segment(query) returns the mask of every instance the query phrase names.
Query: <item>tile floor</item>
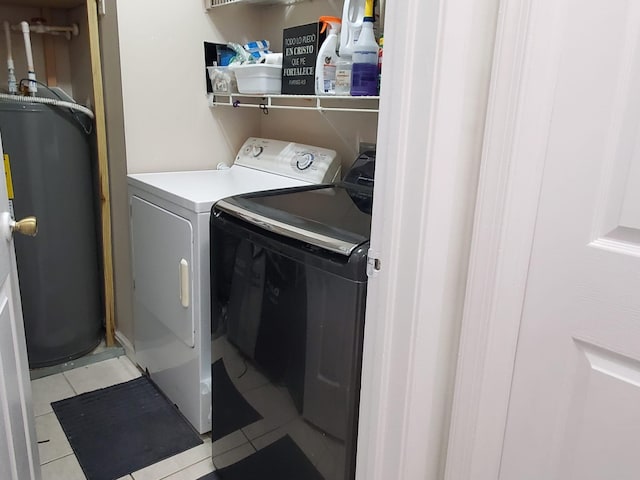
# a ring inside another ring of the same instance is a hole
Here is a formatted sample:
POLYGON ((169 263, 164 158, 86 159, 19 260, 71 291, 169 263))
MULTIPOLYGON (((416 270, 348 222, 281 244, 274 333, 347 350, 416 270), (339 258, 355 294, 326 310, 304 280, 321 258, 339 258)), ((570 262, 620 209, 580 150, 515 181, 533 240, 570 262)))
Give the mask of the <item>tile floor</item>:
MULTIPOLYGON (((342 457, 336 442, 301 419, 284 389, 273 386, 258 372, 246 367, 246 362, 240 361, 237 352, 220 344, 215 349, 230 367, 231 371, 245 369, 246 373, 235 379, 236 386, 263 418, 228 435, 212 444, 210 434, 202 435, 203 444, 128 475, 118 480, 195 480, 206 474, 239 461, 274 442, 285 435, 289 435, 327 479, 338 478, 343 465, 335 460, 342 457)), ((51 407, 51 403, 69 397, 131 380, 140 376, 140 370, 124 355, 32 380, 33 405, 42 473, 42 480, 86 480, 81 468, 51 407)))
MULTIPOLYGON (((37 437, 43 480, 85 480, 85 477, 51 407, 52 402, 97 389, 128 381, 140 376, 140 372, 125 355, 31 381, 37 437)), ((194 480, 216 469, 211 457, 212 447, 209 435, 202 435, 203 444, 126 476, 122 480, 194 480)), ((237 440, 225 438, 215 443, 216 462, 220 468, 230 457, 245 456, 247 452, 234 450, 238 445, 237 440)))
POLYGON ((245 426, 213 444, 214 457, 213 462, 219 469, 240 460, 288 435, 304 453, 326 480, 343 478, 344 464, 344 444, 330 437, 319 429, 315 428, 299 414, 286 387, 275 386, 253 366, 244 359, 235 347, 231 345, 223 335, 212 342, 212 362, 222 358, 231 380, 236 388, 248 402, 263 418, 245 426), (218 456, 217 445, 222 441, 226 445, 233 441, 236 448, 228 453, 218 456))

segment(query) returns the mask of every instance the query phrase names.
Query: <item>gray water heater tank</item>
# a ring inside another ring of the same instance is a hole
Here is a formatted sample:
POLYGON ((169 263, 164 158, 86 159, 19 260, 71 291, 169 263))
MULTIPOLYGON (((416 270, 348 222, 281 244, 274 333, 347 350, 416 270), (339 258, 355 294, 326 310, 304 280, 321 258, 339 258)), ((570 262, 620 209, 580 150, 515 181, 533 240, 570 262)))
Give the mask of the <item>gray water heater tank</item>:
POLYGON ((58 364, 78 357, 94 349, 101 340, 103 320, 96 216, 95 170, 92 166, 93 137, 84 131, 91 127, 91 121, 81 113, 72 114, 68 109, 34 103, 22 104, 0 101, 0 131, 4 152, 9 160, 13 191, 13 206, 16 220, 31 215, 37 216, 38 232, 36 237, 14 236, 29 363, 31 369, 58 364))

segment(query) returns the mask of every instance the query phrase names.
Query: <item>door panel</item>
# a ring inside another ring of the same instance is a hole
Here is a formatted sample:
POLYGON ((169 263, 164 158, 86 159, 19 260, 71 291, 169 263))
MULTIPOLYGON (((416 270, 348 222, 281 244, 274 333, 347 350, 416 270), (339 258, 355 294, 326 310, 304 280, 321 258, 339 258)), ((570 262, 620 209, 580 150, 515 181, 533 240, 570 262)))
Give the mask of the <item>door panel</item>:
MULTIPOLYGON (((133 196, 131 200, 134 286, 134 301, 137 312, 149 316, 151 323, 160 322, 187 346, 194 347, 195 337, 194 312, 192 299, 193 279, 193 231, 191 223, 187 220, 137 197, 133 196)), ((144 340, 151 332, 142 332, 136 327, 136 340, 144 340)))
MULTIPOLYGON (((0 180, 0 429, 0 478, 10 480, 40 480, 39 458, 36 440, 31 398, 31 393, 24 328, 21 308, 15 254, 11 238, 9 210, 7 191, 5 182, 0 180)), ((4 179, 4 162, 0 162, 0 179, 4 179)), ((0 139, 0 158, 2 155, 2 147, 0 139)))
POLYGON ((573 377, 569 407, 566 413, 566 428, 561 442, 563 449, 560 456, 563 460, 558 473, 558 478, 593 480, 609 478, 622 479, 636 479, 640 466, 640 458, 637 454, 638 425, 640 424, 640 410, 637 406, 640 393, 640 362, 636 360, 581 341, 575 341, 576 359, 576 369, 573 377))
POLYGON ((549 129, 539 141, 545 143, 544 171, 515 364, 500 473, 501 480, 578 479, 637 479, 640 464, 637 447, 640 443, 640 154, 640 5, 632 1, 555 1, 566 13, 562 20, 563 41, 556 46, 561 52, 549 129))
MULTIPOLYGON (((15 468, 14 476, 2 477, 5 478, 19 478, 16 472, 29 472, 29 458, 24 453, 15 450, 14 445, 27 445, 29 440, 25 428, 26 423, 20 405, 20 401, 23 396, 23 390, 19 376, 20 372, 16 356, 15 349, 2 348, 0 352, 0 366, 3 379, 4 395, 1 395, 5 403, 3 410, 4 415, 7 420, 5 427, 11 435, 10 439, 12 443, 10 450, 16 456, 11 460, 12 469, 15 468)), ((0 338, 15 342, 15 333, 12 328, 11 316, 12 312, 9 307, 9 296, 8 279, 0 288, 0 338)))
POLYGON ((608 65, 610 79, 609 83, 598 86, 613 92, 607 114, 601 121, 606 130, 601 132, 607 136, 602 138, 604 148, 603 153, 600 185, 597 198, 597 223, 594 230, 594 246, 628 251, 629 247, 640 244, 640 165, 638 159, 640 152, 640 99, 636 93, 640 78, 640 56, 637 51, 640 46, 640 14, 637 6, 630 2, 613 2, 619 11, 609 19, 618 29, 612 29, 604 40, 610 39, 610 49, 619 53, 612 55, 618 61, 613 65, 608 65))
MULTIPOLYGON (((5 373, 6 368, 0 356, 0 432, 0 478, 7 479, 18 479, 17 469, 15 461, 17 456, 14 448, 13 431, 13 426, 11 421, 10 400, 8 397, 7 381, 6 380, 8 376, 5 373)), ((1 335, 7 332, 0 332, 1 335)))

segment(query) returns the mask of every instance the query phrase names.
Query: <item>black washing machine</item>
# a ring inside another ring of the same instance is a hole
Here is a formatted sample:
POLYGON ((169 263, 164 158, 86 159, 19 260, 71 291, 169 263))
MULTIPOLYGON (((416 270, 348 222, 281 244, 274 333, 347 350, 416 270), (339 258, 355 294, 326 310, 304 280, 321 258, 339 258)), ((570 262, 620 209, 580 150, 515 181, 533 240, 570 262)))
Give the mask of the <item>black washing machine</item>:
POLYGON ((375 153, 368 152, 358 158, 343 182, 240 195, 220 200, 212 209, 211 222, 212 354, 212 438, 216 471, 211 478, 234 480, 253 478, 280 480, 352 480, 355 475, 355 457, 367 275, 367 252, 369 246, 375 153), (217 445, 235 446, 232 454, 216 457, 217 445))

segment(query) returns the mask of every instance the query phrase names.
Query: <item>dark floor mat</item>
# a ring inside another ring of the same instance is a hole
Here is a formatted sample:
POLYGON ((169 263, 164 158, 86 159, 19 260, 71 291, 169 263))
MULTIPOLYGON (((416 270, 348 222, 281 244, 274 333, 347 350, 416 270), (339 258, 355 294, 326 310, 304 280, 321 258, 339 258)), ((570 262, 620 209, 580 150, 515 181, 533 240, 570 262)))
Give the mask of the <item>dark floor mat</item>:
POLYGON ((103 389, 90 392, 52 403, 52 407, 88 480, 114 480, 203 443, 199 436, 178 411, 149 379, 143 376, 134 380, 103 389))
POLYGON ((212 441, 218 440, 242 428, 263 418, 244 398, 238 391, 231 380, 228 375, 222 359, 215 361, 212 367, 212 441))
POLYGON ((199 480, 247 480, 251 479, 268 480, 323 480, 323 477, 289 436, 285 436, 272 444, 236 463, 200 478, 199 480))

